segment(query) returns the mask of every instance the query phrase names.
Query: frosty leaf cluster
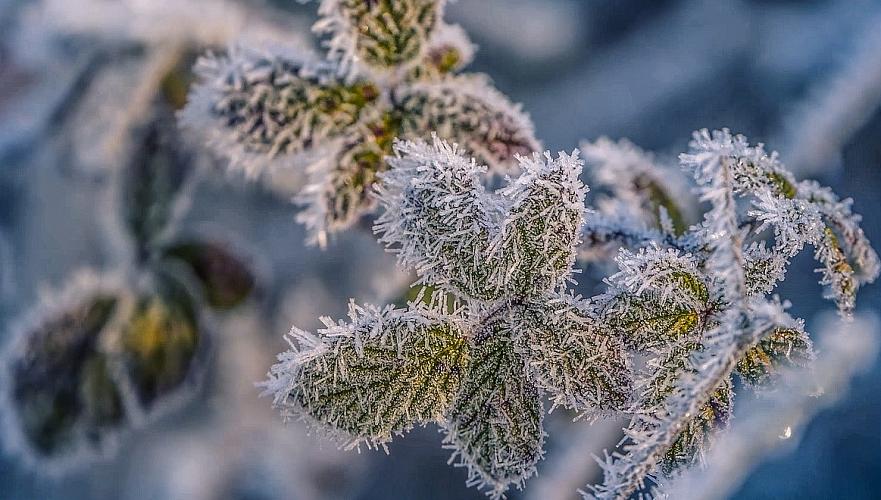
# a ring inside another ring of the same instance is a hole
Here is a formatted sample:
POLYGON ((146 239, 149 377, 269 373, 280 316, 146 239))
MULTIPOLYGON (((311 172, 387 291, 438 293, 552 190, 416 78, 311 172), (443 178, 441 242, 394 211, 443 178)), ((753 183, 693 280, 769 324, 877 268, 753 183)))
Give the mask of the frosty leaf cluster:
POLYGON ((851 200, 841 200, 829 190, 811 181, 797 182, 774 154, 726 131, 696 131, 688 153, 680 155, 680 165, 694 176, 699 201, 710 204, 702 220, 678 236, 668 225, 625 227, 607 219, 594 226, 587 223, 585 239, 599 246, 621 245, 617 260, 620 272, 606 279, 610 287, 606 300, 619 324, 615 330, 630 339, 629 346, 648 355, 645 373, 636 375, 636 407, 623 444, 606 456, 604 483, 592 486, 586 496, 601 498, 627 498, 639 492, 662 495, 664 482, 683 468, 701 464, 716 431, 727 426, 733 410, 733 379, 740 378, 746 386, 760 391, 775 383, 784 368, 808 366, 814 355, 809 335, 803 330, 803 322, 786 314, 786 303, 768 295, 783 278, 790 260, 808 244, 814 247, 822 284, 844 318, 852 314, 858 287, 878 278, 879 260, 859 226, 859 216, 850 211, 851 200))
POLYGON ((318 9, 321 17, 313 29, 325 38, 326 53, 320 56, 294 48, 233 48, 225 55, 207 55, 196 66, 201 82, 192 90, 187 108, 182 112, 182 122, 201 136, 210 149, 228 160, 230 168, 256 177, 270 169, 299 169, 309 178, 298 199, 304 209, 297 218, 309 228, 312 242, 325 244, 330 234, 351 226, 376 206, 371 189, 386 166, 383 158, 392 153, 393 138, 427 138, 431 132, 463 145, 491 168, 505 170, 514 164, 515 154, 527 154, 539 148, 527 115, 493 88, 484 75, 459 73, 472 57, 474 48, 461 28, 443 22, 444 0, 370 1, 324 0, 318 9))
POLYGON ((775 156, 726 131, 697 131, 689 152, 680 156, 680 166, 696 180, 692 206, 681 206, 683 188, 669 179, 669 170, 628 142, 601 141, 584 147, 592 175, 612 185, 595 211, 586 207, 580 154, 516 156, 520 173, 495 190, 487 186, 488 169, 463 148, 437 137, 431 142, 398 140, 375 192, 382 211, 374 227, 380 241, 417 275, 423 294, 403 308, 350 305, 349 321, 324 320, 327 327, 314 334, 294 328, 289 337, 292 349, 280 355, 264 385, 285 417, 303 419, 349 446, 380 446, 417 425, 438 424, 455 463, 468 469, 468 482, 497 498, 533 475, 543 454, 545 400, 589 418, 630 416, 625 440, 604 459, 605 482, 587 488, 587 497, 620 498, 653 491, 684 468, 700 465, 717 431, 726 427, 733 412, 735 378, 757 392, 772 386, 785 368, 808 366, 815 355, 802 321, 786 313, 787 303, 770 294, 785 274, 790 259, 807 245, 814 246, 822 283, 844 317, 852 314, 857 288, 877 278, 879 263, 847 201, 812 182, 797 182, 775 156), (585 299, 571 291, 577 256, 599 260, 610 255, 616 271, 605 278, 606 292, 585 299), (700 220, 687 220, 701 201, 709 208, 700 220))
POLYGON ((255 286, 255 275, 248 262, 226 244, 206 236, 184 234, 175 227, 185 204, 194 165, 192 155, 174 136, 174 101, 160 89, 150 107, 152 113, 124 132, 133 147, 127 163, 117 168, 107 202, 107 239, 114 242, 121 262, 112 270, 75 272, 59 290, 48 294, 19 320, 0 359, 0 399, 5 443, 39 472, 58 472, 87 463, 87 459, 109 454, 123 432, 148 420, 185 398, 204 364, 208 346, 209 311, 226 311, 245 301, 255 286))

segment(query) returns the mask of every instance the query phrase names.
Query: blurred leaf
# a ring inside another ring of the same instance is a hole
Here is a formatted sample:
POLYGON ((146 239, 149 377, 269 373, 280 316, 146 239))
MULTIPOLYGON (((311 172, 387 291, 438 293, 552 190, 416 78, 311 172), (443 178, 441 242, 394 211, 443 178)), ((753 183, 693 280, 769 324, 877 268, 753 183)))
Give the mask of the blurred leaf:
POLYGON ((661 227, 660 214, 660 208, 664 208, 672 223, 675 235, 682 235, 689 228, 679 204, 674 198, 662 185, 645 175, 641 175, 634 178, 635 189, 645 193, 647 200, 650 205, 651 215, 657 219, 658 226, 661 227))
POLYGON ((189 89, 191 85, 195 80, 195 76, 192 70, 193 64, 192 57, 181 59, 181 63, 175 66, 165 75, 160 83, 160 88, 161 94, 165 101, 175 110, 181 110, 187 103, 189 89))
POLYGON ((341 29, 351 32, 352 44, 357 58, 367 65, 383 69, 394 68, 415 60, 420 54, 439 22, 439 5, 443 4, 437 0, 343 0, 338 3, 339 15, 351 25, 341 29))
POLYGON ((150 408, 160 399, 167 396, 181 386, 191 371, 201 338, 197 316, 192 299, 181 285, 165 280, 158 294, 142 296, 137 302, 134 312, 121 331, 121 342, 124 371, 129 378, 138 400, 143 407, 150 408))
POLYGON ((226 310, 235 307, 243 302, 253 291, 255 284, 255 277, 246 264, 235 255, 216 243, 200 241, 194 241, 176 244, 165 251, 165 256, 179 260, 187 264, 201 285, 204 297, 209 306, 217 309, 226 310))
POLYGON ((174 135, 176 128, 172 118, 167 120, 162 117, 156 117, 143 127, 144 129, 135 133, 137 139, 128 164, 122 173, 121 200, 124 211, 124 222, 134 241, 139 261, 145 261, 152 245, 172 219, 177 195, 183 186, 190 171, 190 155, 183 152, 174 135))
POLYGON ((45 320, 35 329, 29 332, 24 351, 20 358, 14 360, 12 368, 12 398, 26 439, 37 452, 47 456, 62 453, 68 448, 76 446, 77 441, 84 438, 93 443, 100 443, 107 430, 120 425, 125 417, 120 390, 110 374, 106 357, 98 351, 100 334, 115 313, 118 299, 112 296, 98 295, 73 308, 45 320))

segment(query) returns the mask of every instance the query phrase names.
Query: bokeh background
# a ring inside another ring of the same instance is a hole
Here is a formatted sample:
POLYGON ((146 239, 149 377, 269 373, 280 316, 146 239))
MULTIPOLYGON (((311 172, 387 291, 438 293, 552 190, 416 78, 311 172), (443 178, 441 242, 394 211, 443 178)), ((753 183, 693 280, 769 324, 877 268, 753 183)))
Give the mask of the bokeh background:
MULTIPOLYGON (((462 24, 479 48, 472 70, 488 73, 500 89, 529 112, 548 150, 572 150, 583 139, 626 137, 645 148, 670 157, 685 150, 693 129, 727 127, 780 152, 799 178, 812 177, 853 199, 869 239, 881 243, 881 2, 857 0, 459 0, 448 7, 448 20, 462 24)), ((366 230, 349 230, 323 251, 306 245, 289 200, 299 179, 279 176, 253 183, 225 175, 220 169, 202 168, 182 230, 218 234, 246 249, 260 269, 259 293, 243 307, 213 318, 214 342, 203 383, 184 406, 126 437, 115 456, 53 479, 25 467, 16 456, 0 457, 0 498, 239 499, 479 499, 484 495, 464 486, 465 470, 449 467, 436 428, 421 429, 391 445, 389 455, 379 451, 346 452, 305 432, 298 424, 283 425, 255 386, 284 345, 282 335, 293 325, 314 330, 320 315, 343 316, 348 299, 378 303, 396 299, 407 280, 366 230)), ((59 288, 76 269, 112 267, 114 250, 103 223, 113 170, 129 152, 114 149, 110 138, 129 113, 138 113, 135 88, 149 75, 149 51, 130 48, 183 36, 221 48, 241 36, 267 35, 298 44, 315 44, 309 31, 317 4, 282 0, 0 0, 0 343, 45 287, 59 288)), ((879 498, 881 488, 881 361, 853 382, 849 395, 807 426, 801 441, 760 462, 733 498, 879 498)), ((616 443, 620 421, 587 426, 558 411, 548 418, 548 457, 524 492, 513 492, 512 498, 575 498, 575 489, 600 478, 590 455, 616 443)), ((812 325, 831 305, 822 298, 809 254, 798 257, 778 292, 793 302, 792 312, 812 325)), ((881 285, 863 289, 857 310, 881 313, 881 285)), ((586 275, 581 286, 588 292, 595 283, 586 275)))

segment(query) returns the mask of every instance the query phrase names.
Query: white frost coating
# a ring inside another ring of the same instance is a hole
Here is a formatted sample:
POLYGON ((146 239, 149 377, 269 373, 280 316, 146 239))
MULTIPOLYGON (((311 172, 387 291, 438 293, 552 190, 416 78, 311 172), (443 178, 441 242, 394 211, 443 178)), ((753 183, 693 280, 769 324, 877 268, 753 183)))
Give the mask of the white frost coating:
POLYGON ((381 175, 381 182, 376 191, 379 202, 386 211, 378 219, 374 228, 381 242, 397 255, 400 266, 415 270, 423 283, 431 284, 448 284, 459 279, 467 279, 467 271, 464 277, 458 269, 462 265, 457 260, 466 255, 476 266, 483 264, 488 232, 497 224, 492 215, 500 210, 491 198, 486 197, 480 177, 486 173, 486 167, 477 165, 474 159, 465 159, 457 146, 442 141, 435 135, 431 145, 421 141, 395 143, 396 157, 388 159, 391 170, 381 175))
POLYGON ((457 144, 451 145, 434 136, 433 145, 420 141, 395 143, 397 157, 388 159, 391 170, 382 174, 376 195, 385 211, 379 218, 374 228, 380 239, 398 257, 399 265, 416 270, 421 283, 443 286, 457 294, 481 298, 495 298, 503 290, 517 289, 517 293, 536 294, 544 292, 565 281, 569 276, 584 219, 584 198, 587 188, 578 178, 582 165, 576 154, 561 153, 556 159, 549 154, 517 158, 523 172, 518 178, 508 178, 508 185, 494 193, 486 193, 481 178, 488 169, 462 155, 457 144), (523 282, 524 274, 529 274, 529 283, 523 282))
POLYGON ((585 498, 625 500, 647 484, 647 479, 657 484, 662 480, 654 475, 658 464, 688 422, 709 399, 712 393, 730 374, 749 347, 771 328, 799 326, 799 322, 786 314, 781 304, 762 300, 749 303, 749 324, 738 331, 724 324, 706 333, 704 340, 705 350, 694 354, 690 362, 696 372, 686 374, 677 382, 673 392, 665 403, 665 414, 662 420, 652 415, 638 414, 625 432, 625 440, 621 452, 606 453, 604 460, 600 462, 604 472, 604 483, 590 487, 591 492, 581 492, 585 498))
POLYGON ((729 322, 722 322, 733 327, 742 321, 743 307, 746 290, 744 274, 743 233, 738 223, 735 193, 737 186, 733 169, 734 157, 750 151, 743 136, 732 137, 727 130, 714 132, 713 137, 705 129, 695 133, 690 146, 691 152, 680 156, 684 168, 693 171, 696 180, 701 201, 709 202, 713 207, 704 215, 704 226, 711 251, 707 264, 707 274, 713 276, 721 285, 721 296, 728 301, 733 312, 729 322))
POLYGON ((792 370, 785 375, 783 383, 759 402, 755 402, 751 407, 742 408, 732 426, 721 435, 706 459, 707 470, 691 469, 659 493, 667 498, 687 500, 707 500, 728 497, 746 478, 752 468, 783 446, 792 447, 806 424, 818 413, 843 398, 853 377, 868 369, 878 350, 877 332, 880 323, 876 316, 856 316, 854 323, 846 323, 827 317, 818 331, 823 332, 819 358, 806 370, 792 370))
POLYGON ((753 203, 755 208, 747 214, 754 217, 760 224, 754 231, 758 233, 768 227, 774 228, 776 244, 775 250, 781 252, 787 257, 792 257, 801 251, 806 244, 816 245, 822 237, 824 227, 819 210, 814 203, 801 199, 780 198, 767 192, 759 192, 756 199, 753 203))
MULTIPOLYGON (((372 436, 368 435, 358 436, 334 428, 311 417, 291 395, 297 394, 301 383, 300 374, 309 365, 325 365, 332 362, 325 359, 326 355, 339 351, 344 342, 351 341, 358 356, 364 356, 364 347, 394 347, 400 354, 407 336, 414 334, 417 327, 431 325, 440 316, 426 308, 397 309, 390 305, 381 308, 369 305, 361 306, 350 300, 348 315, 349 321, 340 320, 336 322, 329 317, 320 318, 325 327, 313 333, 293 327, 285 338, 290 348, 277 356, 278 362, 271 367, 267 380, 258 385, 264 389, 263 395, 273 396, 273 406, 280 410, 282 416, 285 420, 296 419, 303 421, 311 428, 338 442, 346 449, 354 449, 364 445, 370 448, 384 447, 392 439, 391 435, 372 436), (387 325, 397 325, 389 329, 387 325)), ((335 376, 347 378, 350 367, 340 358, 332 367, 335 376)))
POLYGON ((179 114, 182 126, 190 132, 200 137, 212 152, 228 160, 230 170, 242 172, 249 178, 256 178, 268 170, 293 167, 298 161, 304 162, 306 143, 313 133, 321 135, 322 131, 313 130, 310 125, 318 110, 304 109, 295 122, 280 121, 272 116, 284 116, 284 101, 269 101, 269 105, 278 107, 266 109, 264 114, 248 113, 248 106, 256 106, 277 92, 283 93, 300 79, 312 80, 317 84, 327 84, 334 79, 335 69, 307 50, 278 46, 248 47, 235 45, 230 47, 226 55, 207 54, 198 60, 195 69, 199 82, 192 87, 186 107, 179 114))
POLYGON ((506 286, 521 266, 530 266, 532 272, 546 277, 551 289, 569 278, 576 256, 570 249, 575 248, 581 244, 581 229, 585 220, 585 209, 584 202, 588 187, 579 179, 584 164, 579 158, 579 153, 576 149, 571 155, 564 152, 559 152, 556 160, 548 151, 543 154, 535 153, 530 157, 516 156, 521 172, 516 179, 508 178, 508 185, 497 191, 503 203, 506 215, 501 222, 498 232, 490 242, 488 251, 491 258, 504 258, 507 266, 497 268, 491 278, 500 286, 506 286), (555 251, 560 248, 568 250, 565 262, 560 262, 555 251), (536 258, 529 253, 537 251, 543 256, 539 263, 529 262, 536 258), (537 235, 531 228, 543 226, 554 230, 539 231, 537 235))
POLYGON ((458 142, 461 147, 487 164, 491 172, 510 172, 516 166, 515 155, 526 155, 542 150, 541 142, 535 138, 534 126, 528 114, 524 112, 520 103, 513 103, 492 85, 488 77, 481 74, 464 74, 444 78, 437 81, 417 82, 403 89, 398 99, 406 104, 408 98, 418 100, 423 96, 427 99, 427 110, 422 112, 420 118, 425 123, 419 127, 423 134, 432 131, 452 142, 458 142), (461 128, 470 131, 463 134, 461 128))
MULTIPOLYGON (((351 76, 357 73, 372 70, 361 59, 358 54, 359 31, 365 27, 355 24, 346 14, 345 0, 322 0, 318 11, 321 18, 313 27, 313 31, 319 34, 329 34, 330 38, 325 43, 330 58, 339 62, 342 73, 351 76)), ((421 43, 419 56, 415 57, 406 64, 402 69, 409 69, 420 62, 429 49, 429 43, 421 43)), ((446 0, 436 0, 434 8, 438 26, 443 25, 443 15, 446 5, 446 0)), ((394 68, 398 71, 402 68, 394 68)))
POLYGON ((871 283, 875 281, 881 273, 881 260, 869 241, 860 225, 862 218, 859 214, 854 214, 851 209, 854 200, 848 198, 841 200, 830 188, 821 186, 815 181, 802 181, 797 186, 800 197, 814 200, 819 210, 829 221, 830 226, 840 234, 841 242, 855 264, 855 279, 859 285, 871 283))
POLYGON ((672 248, 662 249, 657 243, 653 242, 649 246, 641 248, 635 253, 626 249, 621 249, 615 261, 620 271, 604 280, 610 287, 611 291, 637 294, 641 294, 645 291, 655 292, 659 297, 662 303, 670 303, 675 304, 692 300, 689 294, 676 293, 675 281, 668 279, 679 273, 686 273, 692 276, 702 277, 703 273, 698 267, 700 262, 692 255, 672 248))
MULTIPOLYGON (((680 155, 683 166, 694 171, 698 182, 702 200, 714 200, 727 206, 725 218, 720 218, 715 209, 706 215, 703 227, 710 249, 719 235, 730 234, 741 240, 747 235, 752 223, 738 220, 737 197, 752 197, 752 207, 747 214, 754 218, 756 225, 752 232, 757 233, 772 225, 775 231, 774 262, 769 264, 775 275, 788 264, 788 259, 809 243, 816 247, 815 257, 823 266, 821 284, 830 285, 828 297, 834 299, 842 315, 847 318, 853 311, 856 292, 860 285, 874 281, 879 274, 879 260, 859 226, 860 217, 850 211, 851 200, 840 201, 829 189, 808 181, 798 183, 780 162, 776 152, 767 153, 761 143, 751 147, 742 135, 733 135, 726 129, 710 133, 706 129, 695 132, 690 153, 680 155), (715 169, 725 173, 724 183, 708 177, 715 169)), ((717 270, 722 273, 737 272, 746 261, 736 248, 735 253, 721 259, 717 270), (739 266, 728 266, 730 262, 739 266)))
POLYGON ((587 164, 590 177, 599 185, 608 189, 611 196, 604 196, 596 200, 595 204, 601 213, 608 216, 623 217, 622 208, 631 217, 642 221, 650 227, 658 225, 659 213, 653 213, 651 188, 656 187, 674 201, 689 216, 693 215, 695 207, 685 178, 680 171, 659 160, 652 154, 643 150, 626 139, 614 141, 606 137, 601 137, 593 142, 583 141, 579 147, 587 164))

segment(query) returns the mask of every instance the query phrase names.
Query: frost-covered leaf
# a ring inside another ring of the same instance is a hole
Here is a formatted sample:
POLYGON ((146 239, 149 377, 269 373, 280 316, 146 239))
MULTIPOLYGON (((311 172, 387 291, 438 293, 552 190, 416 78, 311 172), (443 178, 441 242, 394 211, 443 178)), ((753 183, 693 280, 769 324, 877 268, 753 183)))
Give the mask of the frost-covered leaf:
POLYGON ((696 170, 698 177, 710 167, 723 164, 732 177, 732 194, 752 197, 752 207, 748 214, 758 223, 755 229, 757 233, 768 227, 774 228, 775 244, 772 251, 775 255, 771 263, 775 277, 782 276, 789 257, 795 256, 807 243, 816 246, 815 256, 824 266, 822 283, 832 286, 832 294, 841 314, 847 317, 852 311, 858 286, 876 280, 881 268, 878 257, 870 245, 859 225, 860 217, 850 211, 851 200, 841 200, 827 188, 823 188, 814 182, 797 182, 779 160, 776 153, 767 153, 761 144, 750 146, 745 137, 732 134, 726 129, 711 133, 704 130, 695 133, 691 152, 680 156, 684 167, 696 170))
POLYGON ((276 394, 276 406, 282 407, 286 413, 314 422, 354 446, 365 442, 368 446, 381 445, 416 425, 439 420, 447 409, 459 389, 469 358, 469 347, 462 332, 457 326, 419 310, 409 310, 364 308, 352 305, 350 311, 351 321, 336 324, 326 319, 327 328, 319 331, 320 337, 295 329, 291 335, 298 343, 293 350, 280 356, 280 363, 274 366, 268 388, 276 394))
POLYGON ((144 409, 150 410, 163 399, 180 389, 193 370, 200 344, 204 342, 197 311, 188 292, 181 286, 169 279, 164 279, 155 293, 142 295, 138 300, 131 315, 120 328, 117 348, 122 371, 125 375, 138 404, 144 409))
POLYGON ((783 281, 788 263, 787 258, 773 249, 769 249, 764 242, 754 242, 745 249, 745 265, 744 274, 749 295, 763 294, 771 293, 779 281, 783 281))
POLYGON ((126 415, 120 388, 111 374, 107 355, 101 348, 106 329, 116 316, 123 300, 110 289, 99 285, 86 287, 74 286, 67 298, 55 297, 60 303, 48 305, 49 310, 42 311, 30 321, 13 341, 4 357, 3 376, 3 404, 7 429, 16 434, 3 437, 9 447, 20 446, 27 454, 25 458, 43 458, 56 462, 67 456, 75 456, 89 448, 99 449, 106 444, 110 435, 124 426, 126 415))
POLYGON ((192 170, 192 155, 184 149, 175 136, 173 120, 159 114, 153 119, 148 121, 142 129, 134 132, 134 148, 129 161, 120 172, 119 201, 122 205, 125 225, 135 246, 136 258, 140 261, 146 260, 147 256, 174 218, 179 194, 192 170))
POLYGON ((410 78, 417 80, 437 80, 447 75, 455 73, 471 63, 476 49, 461 26, 443 24, 438 27, 429 43, 422 57, 422 61, 412 68, 410 78))
POLYGON ((452 459, 468 469, 468 484, 488 489, 487 493, 494 498, 500 496, 512 485, 521 486, 526 479, 535 473, 537 463, 543 456, 544 431, 542 427, 543 411, 538 390, 524 370, 524 360, 516 352, 512 340, 491 330, 488 337, 479 339, 472 349, 471 360, 465 373, 461 388, 447 416, 447 421, 444 425, 447 435, 445 442, 448 448, 454 450, 452 459))
POLYGON ((540 149, 540 144, 534 136, 534 128, 528 116, 516 105, 495 89, 485 78, 478 75, 448 77, 438 82, 418 83, 403 89, 396 98, 396 107, 401 110, 403 121, 403 132, 407 138, 426 138, 429 131, 433 131, 442 139, 459 145, 476 158, 477 162, 488 166, 493 171, 506 171, 516 164, 515 155, 528 155, 540 149))
POLYGON ((181 115, 183 124, 204 137, 210 147, 218 154, 230 160, 232 169, 242 169, 249 176, 259 175, 276 156, 298 154, 332 139, 346 136, 354 125, 371 113, 380 98, 380 88, 374 83, 360 79, 344 81, 334 65, 303 54, 270 53, 241 48, 232 50, 227 56, 208 55, 199 60, 196 69, 200 82, 191 93, 190 102, 181 115))
POLYGON ((393 155, 394 138, 418 141, 433 133, 447 142, 461 145, 463 151, 475 156, 478 163, 485 164, 496 170, 505 170, 516 164, 515 155, 532 153, 539 145, 533 136, 532 126, 527 117, 482 79, 464 77, 430 84, 421 83, 396 89, 394 107, 379 112, 377 117, 365 120, 352 129, 350 137, 328 158, 317 163, 312 169, 310 183, 299 200, 306 210, 297 218, 311 230, 313 242, 324 243, 330 234, 351 226, 375 207, 374 189, 379 175, 388 168, 386 157, 393 155))
POLYGON ((639 350, 643 350, 669 342, 674 342, 687 338, 696 332, 701 323, 701 312, 683 305, 661 305, 649 299, 622 294, 610 301, 602 314, 610 320, 610 328, 623 338, 626 345, 639 350))
POLYGON ((189 241, 175 244, 164 251, 165 256, 185 263, 198 281, 202 289, 203 295, 208 305, 214 308, 225 310, 237 306, 249 296, 255 285, 255 277, 246 262, 242 260, 223 245, 216 243, 204 241, 189 241))
POLYGON ((499 191, 506 212, 501 226, 490 247, 490 254, 497 263, 493 278, 499 286, 515 296, 535 296, 551 290, 568 276, 575 259, 575 250, 580 242, 581 228, 584 222, 584 197, 587 189, 579 179, 583 163, 577 158, 577 151, 572 156, 561 152, 556 160, 548 152, 543 157, 537 153, 530 158, 519 157, 522 173, 505 188, 499 191))
POLYGON ((831 229, 839 240, 839 244, 854 272, 854 279, 857 286, 873 282, 881 272, 881 264, 877 253, 872 247, 860 226, 861 216, 852 212, 851 207, 853 203, 851 199, 840 200, 831 190, 811 181, 805 181, 798 184, 798 195, 815 203, 826 222, 826 229, 831 229))
POLYGON ((708 287, 698 266, 698 262, 691 254, 684 254, 672 249, 664 250, 655 245, 640 249, 637 253, 622 249, 616 259, 620 271, 606 280, 611 287, 610 295, 601 309, 602 317, 627 345, 638 350, 644 350, 671 343, 682 342, 698 332, 710 307, 708 287))
POLYGON ((383 72, 390 71, 417 62, 426 49, 433 32, 442 22, 445 0, 323 0, 319 12, 322 18, 314 27, 317 32, 330 34, 331 38, 327 43, 331 57, 339 59, 345 68, 361 65, 383 72))
POLYGON ((690 359, 693 355, 704 348, 696 338, 673 339, 662 347, 656 347, 654 356, 648 359, 637 383, 636 400, 638 407, 647 410, 656 410, 660 408, 675 390, 676 384, 685 374, 693 372, 690 359))
POLYGON ((700 408, 697 414, 685 427, 665 454, 661 463, 661 468, 665 475, 673 475, 679 468, 692 466, 700 462, 710 446, 713 433, 728 426, 732 411, 734 393, 730 380, 726 380, 723 384, 716 388, 713 392, 707 403, 700 408))
POLYGON ((382 242, 397 254, 400 264, 416 271, 424 283, 436 285, 463 295, 487 300, 499 297, 501 292, 488 279, 492 270, 486 265, 489 240, 495 224, 493 213, 495 206, 486 198, 480 177, 486 170, 462 155, 459 149, 436 138, 431 146, 422 141, 398 142, 395 147, 397 156, 389 160, 392 169, 381 177, 383 182, 376 192, 385 211, 378 219, 374 229, 382 242))
POLYGON ((378 119, 359 124, 351 137, 328 158, 314 165, 310 174, 310 182, 298 199, 304 210, 296 219, 305 224, 309 230, 312 242, 324 246, 329 235, 352 226, 375 206, 374 186, 378 180, 379 174, 387 169, 386 157, 392 154, 393 141, 401 132, 401 119, 399 113, 386 110, 378 119))
POLYGON ((565 297, 541 297, 542 302, 536 301, 515 310, 508 319, 504 327, 514 341, 515 349, 524 358, 531 377, 540 388, 551 394, 554 403, 578 411, 593 413, 611 413, 624 409, 629 401, 632 389, 631 372, 623 343, 598 321, 579 308, 572 298, 565 297))
POLYGON ((814 357, 811 339, 801 328, 775 328, 747 352, 737 365, 737 373, 748 383, 754 386, 765 385, 775 381, 782 371, 788 368, 805 368, 814 357))
POLYGON ((823 232, 823 239, 818 246, 814 257, 825 266, 817 271, 822 272, 823 277, 820 283, 829 286, 831 292, 830 296, 834 299, 840 311, 846 315, 852 314, 856 299, 857 284, 854 278, 854 272, 845 255, 838 238, 830 228, 826 227, 823 232))
POLYGON ((693 204, 684 185, 684 178, 678 172, 657 161, 651 154, 644 151, 627 140, 613 141, 604 136, 593 142, 583 142, 580 147, 585 160, 589 164, 591 176, 600 186, 608 191, 611 197, 603 197, 596 201, 601 213, 612 214, 619 211, 620 207, 626 207, 632 217, 660 229, 665 225, 661 217, 667 217, 675 234, 683 234, 688 227, 687 216, 689 205, 693 204))

